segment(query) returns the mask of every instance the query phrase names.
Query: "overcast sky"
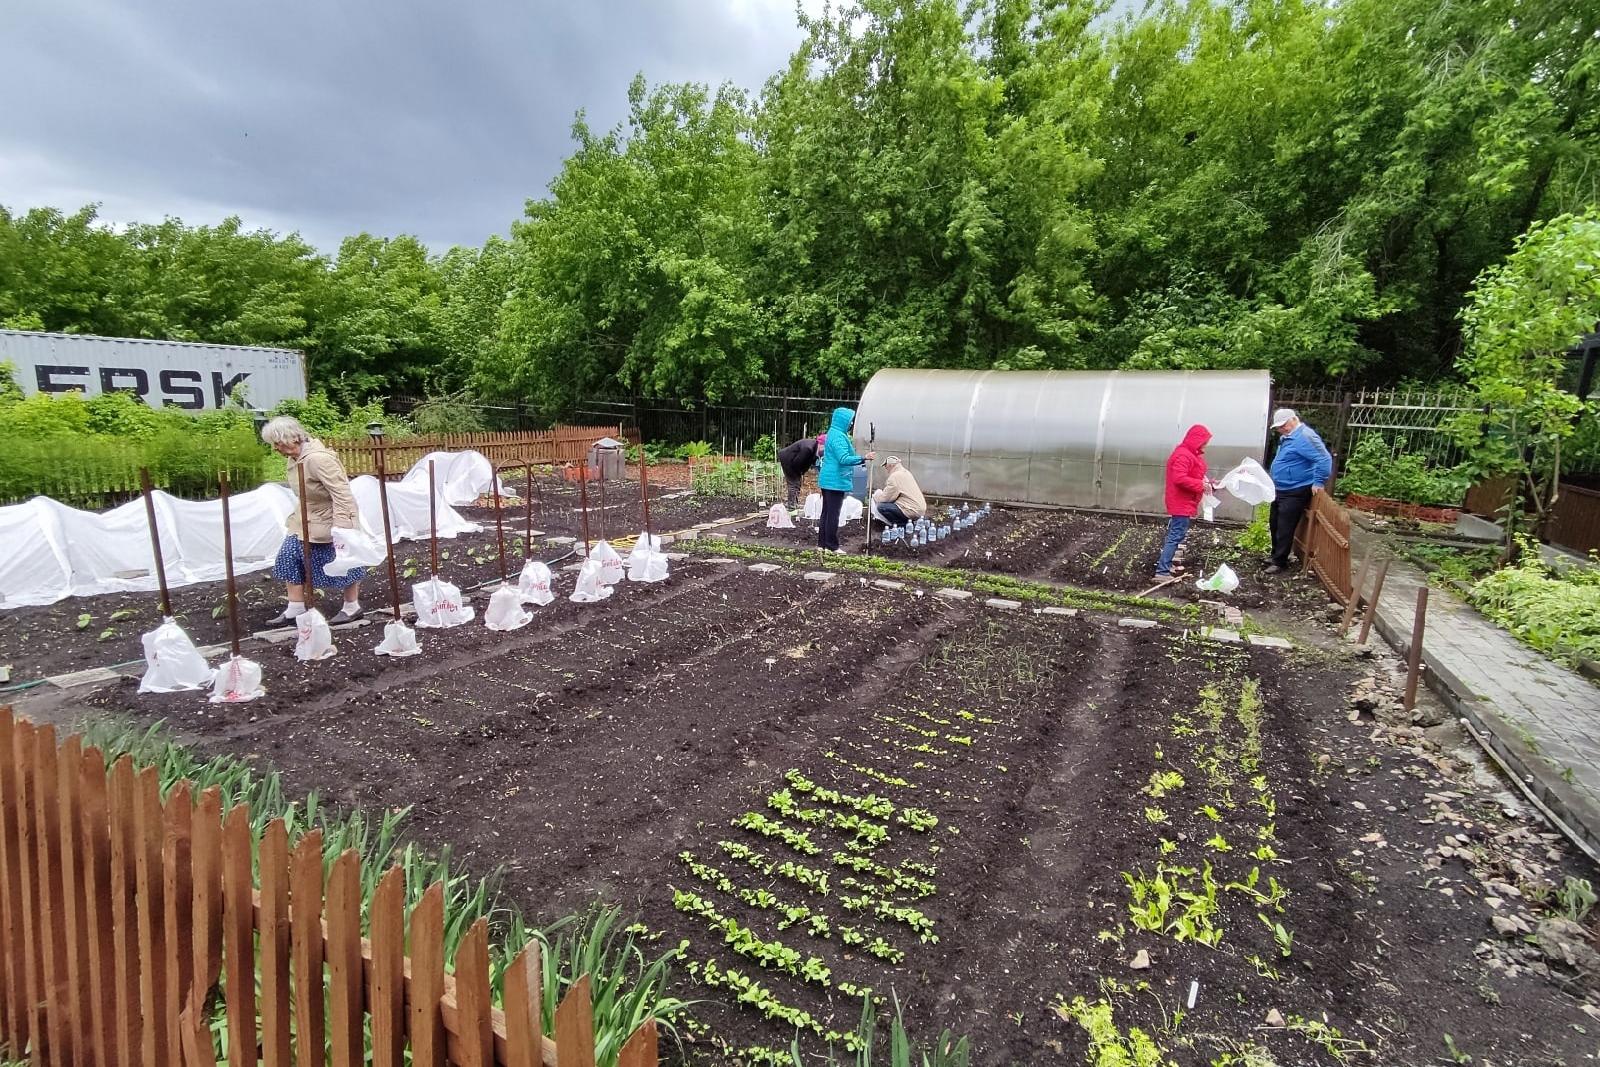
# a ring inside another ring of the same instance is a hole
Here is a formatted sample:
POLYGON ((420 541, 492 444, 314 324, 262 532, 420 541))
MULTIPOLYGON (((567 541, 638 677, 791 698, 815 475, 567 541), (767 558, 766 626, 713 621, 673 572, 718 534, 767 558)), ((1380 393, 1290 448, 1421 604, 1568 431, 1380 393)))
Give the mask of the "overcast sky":
POLYGON ((157 221, 170 214, 197 225, 237 214, 249 225, 294 232, 330 254, 349 233, 415 234, 437 251, 507 232, 529 197, 541 196, 570 150, 571 119, 582 108, 595 128, 608 128, 625 116, 627 83, 641 71, 650 82, 730 82, 754 90, 781 67, 801 38, 791 0, 316 0, 0 0, 0 102, 0 202, 14 211, 44 205, 70 210, 95 201, 110 222, 157 221))

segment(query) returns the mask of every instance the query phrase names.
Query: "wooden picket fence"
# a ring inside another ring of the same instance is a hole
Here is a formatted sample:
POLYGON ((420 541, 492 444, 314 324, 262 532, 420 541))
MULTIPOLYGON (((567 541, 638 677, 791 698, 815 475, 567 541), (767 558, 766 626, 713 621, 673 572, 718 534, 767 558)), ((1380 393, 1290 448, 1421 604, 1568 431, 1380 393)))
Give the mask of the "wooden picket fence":
MULTIPOLYGON (((162 799, 155 767, 136 771, 126 755, 108 770, 102 754, 74 734, 58 747, 54 728, 34 725, 0 708, 0 1042, 12 1059, 65 1067, 216 1067, 211 1019, 224 1008, 228 1067, 401 1066, 408 1048, 415 1067, 595 1067, 590 978, 574 983, 555 1011, 555 1041, 541 1035, 539 944, 531 943, 505 973, 502 1010, 491 1005, 488 927, 482 918, 466 934, 446 974, 443 885, 433 883, 407 917, 404 872, 397 867, 383 875, 369 906, 370 937, 363 937, 359 856, 346 850, 325 875, 320 831, 309 832, 291 846, 283 819, 271 821, 257 840, 245 805, 223 810, 220 792, 179 783, 162 799)), ((650 1020, 630 1036, 617 1067, 654 1067, 657 1061, 656 1025, 650 1020)))
POLYGON ((1305 565, 1317 577, 1332 596, 1341 604, 1347 603, 1353 592, 1350 562, 1350 539, 1351 521, 1347 510, 1325 492, 1312 494, 1311 502, 1296 534, 1296 542, 1305 565))
MULTIPOLYGON (((487 432, 409 437, 387 440, 383 444, 386 468, 391 475, 401 474, 430 452, 476 450, 495 464, 510 463, 561 464, 583 462, 595 442, 607 436, 622 440, 621 425, 606 425, 578 426, 561 425, 546 431, 487 432)), ((378 447, 371 439, 337 439, 324 442, 341 460, 350 475, 375 472, 375 454, 378 447)))

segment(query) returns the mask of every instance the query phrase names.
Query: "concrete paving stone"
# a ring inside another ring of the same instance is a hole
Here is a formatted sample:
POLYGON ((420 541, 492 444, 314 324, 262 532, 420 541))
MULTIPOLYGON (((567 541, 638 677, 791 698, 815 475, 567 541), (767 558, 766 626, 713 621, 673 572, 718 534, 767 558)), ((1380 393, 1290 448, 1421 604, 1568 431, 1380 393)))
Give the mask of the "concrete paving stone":
POLYGON ((803 575, 804 579, 817 582, 826 582, 831 580, 837 576, 835 572, 825 571, 812 571, 807 572, 803 575))
POLYGON ((711 557, 704 560, 705 563, 719 564, 738 563, 736 559, 728 557, 711 557))
POLYGON ((878 588, 890 591, 900 591, 906 588, 906 583, 885 579, 875 579, 872 584, 878 588))
POLYGON ((762 574, 775 572, 782 569, 780 565, 769 563, 757 563, 749 565, 747 569, 762 574))
POLYGON ((46 680, 53 686, 63 689, 92 684, 99 684, 116 680, 119 676, 116 672, 106 668, 92 668, 84 670, 50 677, 46 680))
POLYGON ((1119 626, 1127 628, 1135 628, 1140 629, 1153 628, 1158 625, 1156 621, 1147 619, 1135 618, 1123 618, 1118 621, 1119 626))
POLYGON ((231 647, 230 645, 212 645, 199 648, 197 650, 202 657, 208 659, 228 653, 231 647))
POLYGON ((684 552, 664 552, 663 555, 670 561, 680 561, 689 558, 689 554, 684 552))
POLYGON ((1076 616, 1079 609, 1056 606, 1047 606, 1042 609, 1042 614, 1070 617, 1076 616))
POLYGON ((252 634, 253 638, 272 644, 282 644, 296 639, 296 630, 291 628, 277 630, 259 631, 252 634))
POLYGON ((1000 610, 1005 610, 1012 611, 1019 610, 1022 606, 1020 601, 1012 600, 1001 598, 989 598, 985 600, 986 606, 1000 610))
POLYGON ((567 545, 576 543, 576 538, 568 536, 555 536, 547 539, 550 544, 567 545))
POLYGON ((956 601, 970 599, 973 595, 970 591, 961 589, 947 587, 936 590, 934 594, 937 597, 948 600, 956 601))
POLYGON ((698 539, 701 531, 692 529, 679 532, 675 537, 675 541, 689 541, 698 539))
POLYGON ((1206 627, 1201 630, 1202 636, 1207 639, 1218 642, 1238 644, 1242 642, 1242 637, 1238 631, 1219 627, 1206 627))
POLYGON ((1294 647, 1292 642, 1284 638, 1267 635, 1259 635, 1251 634, 1249 638, 1249 643, 1254 646, 1259 647, 1281 649, 1289 649, 1294 647))

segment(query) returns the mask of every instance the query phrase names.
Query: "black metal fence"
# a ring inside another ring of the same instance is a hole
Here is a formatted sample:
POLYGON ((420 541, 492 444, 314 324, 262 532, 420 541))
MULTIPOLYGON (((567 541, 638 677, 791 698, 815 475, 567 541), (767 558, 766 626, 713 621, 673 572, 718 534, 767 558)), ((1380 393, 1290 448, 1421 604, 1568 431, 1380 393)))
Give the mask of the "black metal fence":
POLYGON ((625 432, 636 432, 642 440, 675 442, 706 441, 720 454, 748 454, 763 435, 772 435, 778 446, 826 430, 833 409, 840 406, 854 407, 860 400, 861 390, 808 390, 804 392, 771 391, 752 394, 727 404, 696 404, 651 398, 593 397, 576 406, 572 416, 575 421, 622 424, 625 432))
POLYGON ((1273 406, 1294 408, 1304 421, 1318 431, 1335 458, 1338 470, 1364 437, 1382 435, 1394 453, 1409 452, 1425 454, 1434 467, 1453 467, 1465 458, 1465 452, 1449 429, 1456 418, 1474 409, 1470 392, 1451 386, 1430 389, 1341 391, 1328 389, 1275 388, 1273 406))

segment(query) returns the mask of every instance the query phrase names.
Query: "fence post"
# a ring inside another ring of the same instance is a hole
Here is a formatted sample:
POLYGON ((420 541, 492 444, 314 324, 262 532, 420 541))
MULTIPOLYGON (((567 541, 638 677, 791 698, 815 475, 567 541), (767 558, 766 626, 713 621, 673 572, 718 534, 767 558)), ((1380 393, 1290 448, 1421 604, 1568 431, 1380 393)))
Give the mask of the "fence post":
POLYGON ((1415 706, 1417 689, 1421 668, 1423 639, 1424 635, 1429 594, 1429 588, 1425 583, 1418 590, 1411 643, 1408 653, 1408 668, 1403 701, 1403 708, 1409 713, 1415 706))
POLYGON ((283 819, 277 818, 268 823, 262 835, 258 852, 258 879, 260 898, 259 934, 260 1005, 263 1060, 268 1067, 289 1067, 292 1062, 290 979, 290 912, 289 855, 287 829, 283 819))
POLYGON ((556 1009, 555 1018, 555 1035, 557 1046, 557 1067, 596 1067, 593 1031, 593 1011, 591 995, 591 977, 586 973, 572 985, 556 1009))
POLYGON ((1386 558, 1381 562, 1372 594, 1363 617, 1363 622, 1358 638, 1358 644, 1365 645, 1374 619, 1376 614, 1390 560, 1386 558))
POLYGON ((238 803, 227 813, 222 835, 223 941, 226 972, 226 999, 229 1067, 256 1067, 257 1037, 255 981, 235 980, 238 976, 255 975, 252 846, 248 808, 238 803))
POLYGON ((324 948, 322 930, 323 876, 322 831, 315 829, 301 838, 291 857, 291 956, 295 990, 296 1060, 298 1067, 322 1067, 325 1063, 325 1024, 323 970, 324 948))
POLYGON ((0 954, 4 981, 4 1045, 10 1058, 16 1059, 26 1043, 26 979, 23 952, 22 922, 23 910, 20 864, 16 766, 13 756, 16 750, 14 737, 15 719, 9 710, 0 711, 0 821, 0 897, 0 938, 5 950, 0 954))

